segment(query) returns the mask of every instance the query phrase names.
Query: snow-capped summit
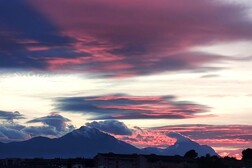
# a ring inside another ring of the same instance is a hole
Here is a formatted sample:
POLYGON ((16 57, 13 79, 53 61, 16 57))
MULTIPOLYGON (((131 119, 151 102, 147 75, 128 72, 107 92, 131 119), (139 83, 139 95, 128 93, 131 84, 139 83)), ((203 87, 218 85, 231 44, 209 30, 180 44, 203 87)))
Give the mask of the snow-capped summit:
POLYGON ((45 158, 54 158, 58 157, 62 158, 85 157, 94 157, 98 153, 107 153, 109 152, 125 154, 141 153, 141 150, 129 144, 124 142, 117 139, 112 136, 102 132, 94 128, 84 126, 69 133, 62 137, 53 139, 41 137, 35 138, 25 141, 8 143, 4 144, 0 144, 0 158, 16 157, 21 158, 32 158, 36 157, 45 158))
POLYGON ((104 133, 95 128, 90 127, 86 126, 81 126, 80 128, 75 130, 70 133, 75 136, 80 136, 92 138, 96 136, 100 136, 104 134, 104 133))
POLYGON ((142 149, 143 152, 147 154, 152 154, 167 155, 174 156, 172 155, 177 155, 184 156, 184 154, 188 151, 193 149, 194 150, 198 153, 198 156, 204 156, 207 154, 209 154, 211 156, 218 156, 218 154, 209 146, 205 145, 201 145, 194 141, 193 141, 187 137, 184 136, 178 133, 172 132, 171 132, 166 135, 172 138, 176 139, 176 142, 172 145, 168 147, 165 149, 156 148, 150 147, 142 149))
POLYGON ((174 145, 170 146, 166 149, 165 148, 164 154, 171 155, 179 155, 183 156, 186 152, 193 149, 194 150, 198 153, 199 156, 204 156, 207 154, 211 155, 211 156, 215 155, 219 156, 218 155, 210 146, 205 145, 201 145, 194 141, 178 133, 171 132, 166 135, 170 137, 176 139, 176 143, 174 145))
POLYGON ((169 132, 168 134, 167 132, 167 136, 169 136, 171 138, 175 138, 176 139, 176 143, 174 144, 185 143, 189 143, 193 142, 193 141, 186 137, 178 133, 173 132, 169 132))
POLYGON ((110 135, 102 132, 95 128, 87 126, 83 126, 59 138, 52 139, 44 137, 33 138, 27 141, 6 143, 0 143, 0 158, 32 158, 36 157, 43 158, 54 158, 58 157, 62 158, 85 157, 94 157, 98 153, 107 153, 111 152, 121 154, 131 154, 135 153, 142 154, 140 153, 148 154, 152 153, 160 155, 179 155, 183 156, 188 150, 194 149, 200 156, 208 154, 213 155, 217 155, 214 150, 210 147, 206 145, 201 145, 197 143, 182 135, 175 133, 171 133, 167 135, 177 139, 177 141, 174 145, 170 146, 166 149, 150 148, 146 148, 141 150, 125 142, 121 141, 110 135))

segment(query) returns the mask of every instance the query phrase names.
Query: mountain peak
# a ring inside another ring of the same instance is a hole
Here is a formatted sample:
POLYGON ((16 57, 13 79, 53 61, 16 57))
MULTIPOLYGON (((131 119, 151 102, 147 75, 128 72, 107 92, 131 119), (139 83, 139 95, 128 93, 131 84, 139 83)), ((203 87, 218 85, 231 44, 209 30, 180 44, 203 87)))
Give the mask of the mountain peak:
POLYGON ((59 157, 63 158, 84 157, 94 157, 98 153, 107 153, 109 152, 126 154, 141 153, 141 151, 133 146, 117 139, 110 135, 102 132, 95 128, 90 127, 86 126, 81 127, 67 134, 62 137, 53 139, 45 138, 34 138, 26 141, 13 143, 4 144, 0 144, 1 151, 0 154, 0 158, 16 157, 21 158, 32 158, 36 157, 51 158, 59 157))
POLYGON ((175 133, 169 135, 177 138, 178 142, 171 146, 165 149, 152 148, 148 148, 141 150, 125 142, 121 141, 110 135, 102 132, 95 128, 87 126, 83 126, 67 134, 62 137, 53 139, 43 137, 39 137, 31 139, 26 141, 13 143, 1 144, 0 142, 1 147, 0 158, 14 157, 25 158, 32 158, 37 157, 52 158, 59 157, 63 158, 82 157, 94 157, 98 153, 107 153, 109 152, 125 154, 140 153, 152 153, 166 155, 184 155, 188 150, 195 149, 199 156, 203 156, 208 153, 211 155, 217 155, 214 150, 210 147, 205 145, 201 145, 197 143, 182 135, 175 133))
POLYGON ((181 142, 188 142, 192 141, 188 138, 178 133, 174 132, 170 132, 166 135, 170 137, 170 138, 174 138, 177 139, 177 143, 178 141, 181 142))
POLYGON ((102 132, 95 128, 94 128, 87 126, 81 126, 80 128, 73 131, 72 132, 73 135, 76 136, 92 137, 97 136, 102 134, 102 132))
POLYGON ((97 129, 92 127, 86 126, 81 126, 79 129, 75 129, 82 132, 88 132, 96 130, 99 131, 97 129))
POLYGON ((171 132, 166 135, 177 140, 175 144, 171 146, 168 147, 165 151, 166 154, 173 155, 179 155, 183 156, 186 152, 192 149, 194 149, 199 155, 200 156, 205 156, 206 154, 215 155, 219 156, 218 155, 210 146, 205 145, 201 145, 194 141, 178 133, 172 132, 171 132))

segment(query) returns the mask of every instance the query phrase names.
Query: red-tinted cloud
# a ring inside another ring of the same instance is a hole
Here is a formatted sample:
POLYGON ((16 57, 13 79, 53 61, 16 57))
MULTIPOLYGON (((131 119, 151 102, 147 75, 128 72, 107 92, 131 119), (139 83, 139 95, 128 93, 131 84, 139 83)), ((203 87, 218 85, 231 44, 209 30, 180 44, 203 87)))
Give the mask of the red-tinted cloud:
POLYGON ((130 136, 125 137, 123 136, 115 136, 118 138, 124 140, 129 143, 133 144, 140 147, 152 147, 150 146, 162 147, 164 148, 170 145, 174 144, 175 140, 169 137, 165 135, 170 132, 176 132, 181 134, 201 144, 205 144, 210 146, 214 148, 222 157, 227 155, 232 156, 237 158, 241 158, 241 151, 251 146, 252 144, 252 135, 251 131, 252 127, 251 125, 174 125, 172 126, 167 126, 154 128, 142 129, 136 129, 134 133, 130 136), (148 142, 145 141, 148 140, 148 142))
POLYGON ((82 72, 101 75, 109 77, 124 77, 140 75, 145 75, 170 71, 193 70, 211 70, 217 67, 212 67, 208 64, 225 59, 223 56, 192 52, 190 49, 196 46, 211 44, 217 42, 226 42, 244 40, 251 40, 252 36, 252 23, 246 19, 244 10, 241 6, 226 4, 218 1, 198 0, 177 0, 179 1, 168 0, 147 1, 139 0, 135 1, 129 0, 116 1, 112 0, 99 0, 87 1, 77 0, 73 2, 66 0, 56 0, 52 1, 48 0, 41 1, 35 0, 29 0, 24 2, 20 2, 15 6, 14 15, 9 12, 13 8, 13 4, 9 2, 4 4, 1 11, 0 18, 6 18, 1 20, 4 30, 0 32, 0 43, 5 44, 1 50, 0 57, 2 67, 9 68, 21 68, 26 69, 33 68, 41 70, 57 72, 82 72), (22 22, 18 22, 14 19, 15 13, 18 15, 18 20, 25 20, 22 22), (6 56, 11 54, 11 58, 6 56))
POLYGON ((57 99, 56 109, 61 111, 79 113, 86 114, 90 114, 94 117, 92 118, 97 120, 102 119, 165 119, 163 118, 172 119, 180 119, 202 117, 210 116, 203 113, 208 111, 209 107, 190 102, 182 101, 178 101, 172 96, 134 96, 119 94, 114 95, 93 96, 89 97, 71 97, 61 98, 57 99))
POLYGON ((86 60, 77 64, 69 62, 63 65, 56 62, 48 61, 49 67, 53 67, 55 71, 62 70, 66 67, 80 71, 85 70, 108 76, 130 76, 157 73, 168 71, 173 71, 203 69, 208 69, 207 64, 216 61, 223 59, 221 56, 202 53, 196 53, 188 51, 193 47, 216 42, 221 42, 245 39, 251 39, 252 35, 251 28, 252 24, 245 20, 242 7, 224 4, 217 1, 197 0, 184 1, 160 0, 153 2, 140 0, 134 1, 115 1, 111 0, 103 1, 99 0, 89 1, 75 1, 75 3, 64 0, 59 3, 56 1, 48 1, 48 3, 40 3, 38 8, 60 26, 65 33, 78 41, 74 46, 77 51, 84 51, 92 55, 86 60), (117 58, 113 59, 108 60, 108 58, 117 58))

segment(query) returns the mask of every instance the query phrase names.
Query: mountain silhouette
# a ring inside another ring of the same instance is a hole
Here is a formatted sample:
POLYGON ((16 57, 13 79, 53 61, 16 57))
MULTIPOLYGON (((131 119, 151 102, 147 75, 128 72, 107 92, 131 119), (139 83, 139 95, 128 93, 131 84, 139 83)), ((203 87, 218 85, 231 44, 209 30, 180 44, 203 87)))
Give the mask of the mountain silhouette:
POLYGON ((141 149, 139 149, 110 135, 100 131, 98 129, 85 126, 81 127, 59 138, 52 139, 45 137, 36 137, 26 141, 5 143, 0 143, 0 158, 68 158, 83 157, 90 158, 94 157, 98 153, 108 153, 110 152, 120 154, 146 154, 169 155, 179 155, 183 156, 189 150, 193 149, 201 156, 208 154, 213 155, 218 155, 210 146, 205 145, 201 145, 187 138, 183 137, 177 138, 177 142, 165 149, 161 149, 152 147, 141 149))
POLYGON ((86 157, 94 157, 98 152, 106 153, 110 152, 117 153, 129 154, 134 153, 141 153, 140 149, 137 148, 129 144, 119 140, 113 137, 94 128, 83 126, 78 129, 71 132, 62 137, 53 139, 48 138, 44 137, 39 137, 33 138, 29 140, 20 142, 2 143, 0 145, 0 158, 36 158, 34 157, 43 158, 54 158, 58 157, 63 158, 86 157))
POLYGON ((146 148, 142 149, 146 154, 151 154, 168 155, 172 155, 170 156, 177 155, 184 156, 186 152, 193 149, 194 150, 198 153, 198 156, 205 156, 208 154, 211 156, 218 156, 218 155, 214 150, 214 149, 207 145, 201 145, 196 142, 192 141, 192 140, 181 135, 176 133, 169 133, 171 134, 167 136, 170 136, 176 138, 177 140, 175 144, 168 147, 164 149, 157 148, 151 147, 146 148))

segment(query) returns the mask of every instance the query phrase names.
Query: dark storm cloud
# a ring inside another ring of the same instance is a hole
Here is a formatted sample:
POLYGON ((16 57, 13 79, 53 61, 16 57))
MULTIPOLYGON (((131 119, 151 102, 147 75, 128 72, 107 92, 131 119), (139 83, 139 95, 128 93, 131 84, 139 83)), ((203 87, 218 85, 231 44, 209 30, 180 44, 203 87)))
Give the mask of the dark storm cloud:
POLYGON ((199 117, 203 117, 206 115, 196 115, 208 111, 209 107, 190 102, 182 101, 178 101, 172 96, 134 96, 119 94, 113 95, 94 96, 88 97, 75 97, 57 98, 56 109, 62 111, 73 112, 85 114, 90 114, 94 117, 90 119, 94 119, 131 119, 160 119, 164 118, 169 119, 181 119, 199 117))
POLYGON ((26 0, 20 1, 16 0, 6 1, 1 2, 0 11, 0 68, 12 70, 17 68, 27 70, 34 69, 48 72, 82 72, 110 77, 126 77, 130 76, 154 74, 169 71, 211 71, 217 68, 222 68, 208 65, 208 64, 226 60, 223 56, 204 53, 198 53, 191 50, 194 47, 216 43, 248 40, 252 40, 252 23, 247 19, 245 14, 246 8, 232 4, 224 4, 224 2, 204 0, 158 0, 154 3, 150 1, 145 1, 141 0, 133 1, 124 0, 120 1, 110 0, 103 1, 99 0, 87 1, 49 0, 26 0))
POLYGON ((101 121, 97 122, 95 121, 88 123, 86 123, 87 126, 95 128, 105 132, 117 135, 130 135, 132 134, 132 130, 131 130, 122 122, 115 120, 109 120, 105 121, 101 121))

